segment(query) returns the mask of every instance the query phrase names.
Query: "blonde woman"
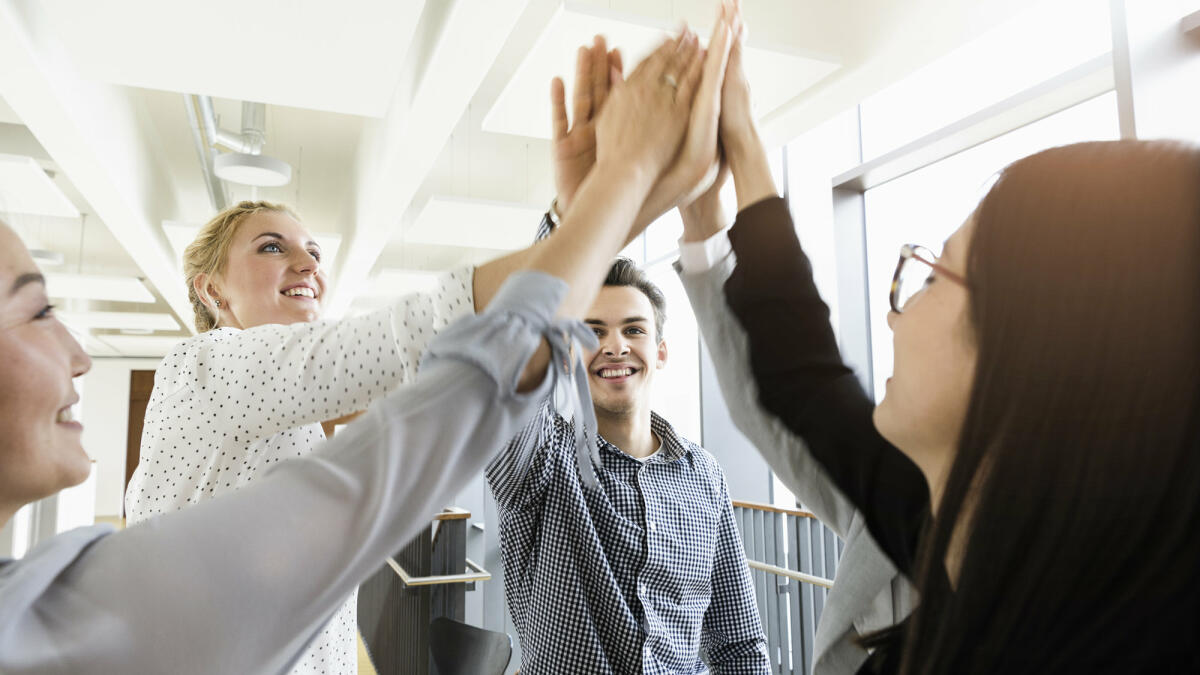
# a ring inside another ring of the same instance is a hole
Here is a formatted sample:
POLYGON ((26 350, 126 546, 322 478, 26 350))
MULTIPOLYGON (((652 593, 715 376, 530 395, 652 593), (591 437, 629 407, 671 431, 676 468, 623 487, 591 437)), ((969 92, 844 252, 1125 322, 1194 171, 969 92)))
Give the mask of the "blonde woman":
MULTIPOLYGON (((329 288, 320 247, 293 211, 286 206, 263 202, 242 202, 216 215, 184 253, 185 274, 199 334, 177 346, 160 364, 146 414, 139 462, 125 497, 130 525, 230 492, 256 479, 283 460, 305 456, 326 439, 321 422, 366 409, 370 403, 415 377, 420 359, 435 334, 453 320, 479 310, 525 252, 476 268, 464 267, 445 274, 433 292, 404 297, 379 310, 339 321, 320 320, 329 288)), ((348 673, 356 670, 356 597, 352 594, 297 666, 296 673, 348 673)))
MULTIPOLYGON (((0 560, 0 673, 282 673, 295 666, 345 596, 483 467, 486 459, 526 423, 561 377, 587 377, 577 355, 570 376, 559 369, 577 335, 595 344, 579 318, 594 299, 609 261, 626 239, 639 208, 680 145, 698 74, 692 64, 699 52, 669 40, 618 89, 598 133, 601 158, 576 197, 580 207, 568 213, 566 231, 540 245, 481 315, 460 320, 431 343, 428 363, 418 379, 372 406, 366 417, 317 452, 290 462, 236 493, 114 533, 106 524, 80 528, 45 541, 20 560, 0 560)), ((90 369, 90 361, 54 316, 40 272, 14 232, 0 225, 0 527, 22 506, 84 480, 89 465, 70 411, 76 397, 71 380, 90 369)), ((307 338, 263 326, 226 331, 232 338, 257 332, 297 344, 307 338)), ((228 386, 216 372, 195 375, 201 393, 228 386)), ((323 396, 315 387, 297 398, 323 396)), ((337 336, 336 324, 328 324, 324 334, 337 336)))

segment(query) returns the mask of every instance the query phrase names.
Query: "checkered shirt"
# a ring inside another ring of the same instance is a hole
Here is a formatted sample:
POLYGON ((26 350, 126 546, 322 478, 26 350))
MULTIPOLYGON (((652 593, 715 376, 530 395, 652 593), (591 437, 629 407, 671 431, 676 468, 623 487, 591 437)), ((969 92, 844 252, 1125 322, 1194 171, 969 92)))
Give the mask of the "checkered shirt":
POLYGON ((681 437, 660 416, 652 414, 652 429, 662 442, 661 451, 643 464, 598 437, 602 466, 597 468, 599 486, 590 489, 579 479, 572 424, 551 411, 549 403, 515 440, 488 465, 487 479, 500 511, 500 531, 506 599, 522 644, 522 675, 579 675, 595 673, 769 673, 766 644, 723 471, 710 453, 681 437))

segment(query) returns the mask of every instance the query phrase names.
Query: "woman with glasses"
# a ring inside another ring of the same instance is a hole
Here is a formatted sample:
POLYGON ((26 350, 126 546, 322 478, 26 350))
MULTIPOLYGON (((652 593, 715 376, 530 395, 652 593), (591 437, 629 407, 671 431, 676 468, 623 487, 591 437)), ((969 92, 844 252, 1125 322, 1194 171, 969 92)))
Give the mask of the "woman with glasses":
POLYGON ((969 218, 944 244, 940 258, 921 246, 903 246, 889 299, 896 365, 882 402, 876 407, 843 360, 786 204, 778 197, 750 113, 748 89, 732 58, 724 89, 721 138, 737 189, 739 214, 728 236, 737 265, 724 287, 727 304, 745 331, 761 405, 803 441, 839 490, 861 510, 879 547, 916 586, 921 600, 912 617, 865 640, 874 649, 862 673, 1196 672, 1200 557, 1200 166, 1200 148, 1171 141, 1087 143, 1049 149, 1009 165, 969 218))

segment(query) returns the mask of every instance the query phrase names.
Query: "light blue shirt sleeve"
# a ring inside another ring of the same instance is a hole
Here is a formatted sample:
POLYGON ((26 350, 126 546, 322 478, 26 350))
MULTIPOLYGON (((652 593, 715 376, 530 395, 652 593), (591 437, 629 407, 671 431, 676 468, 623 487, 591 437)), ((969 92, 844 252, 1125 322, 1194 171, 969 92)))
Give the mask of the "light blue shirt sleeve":
POLYGON ((563 330, 553 317, 567 289, 565 282, 546 274, 527 272, 510 277, 483 314, 461 318, 435 339, 418 380, 372 405, 369 412, 312 455, 285 463, 259 481, 227 496, 111 534, 103 527, 84 528, 50 539, 20 560, 0 564, 0 673, 285 673, 349 592, 413 536, 530 420, 558 377, 553 367, 535 390, 518 394, 514 388, 526 362, 546 335, 563 330))

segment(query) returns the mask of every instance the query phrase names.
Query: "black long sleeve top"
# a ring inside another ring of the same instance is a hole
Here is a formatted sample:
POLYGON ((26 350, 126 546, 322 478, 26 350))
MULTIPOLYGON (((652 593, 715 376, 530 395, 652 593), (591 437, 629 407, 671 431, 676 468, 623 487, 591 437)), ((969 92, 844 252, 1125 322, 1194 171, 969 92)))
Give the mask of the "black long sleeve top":
POLYGON ((747 332, 752 370, 759 389, 762 406, 803 438, 837 485, 864 513, 873 536, 902 573, 912 577, 916 545, 921 529, 928 517, 930 498, 926 482, 916 465, 876 431, 872 417, 874 404, 850 368, 842 361, 829 320, 829 310, 817 292, 809 262, 800 245, 785 201, 777 197, 759 201, 740 212, 729 234, 738 265, 724 286, 728 305, 747 332))

